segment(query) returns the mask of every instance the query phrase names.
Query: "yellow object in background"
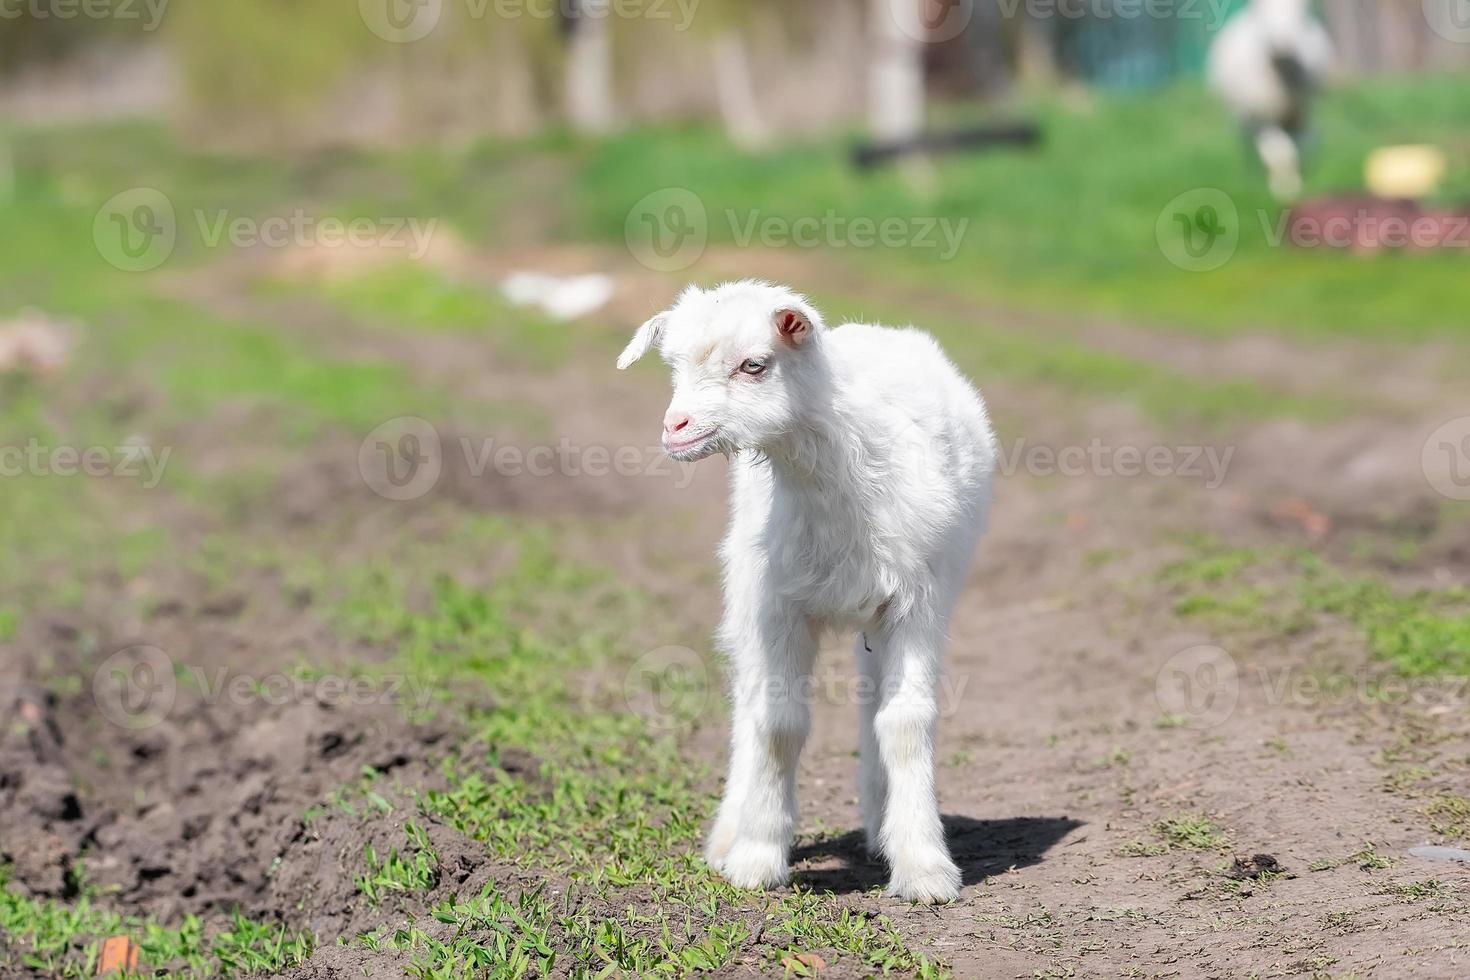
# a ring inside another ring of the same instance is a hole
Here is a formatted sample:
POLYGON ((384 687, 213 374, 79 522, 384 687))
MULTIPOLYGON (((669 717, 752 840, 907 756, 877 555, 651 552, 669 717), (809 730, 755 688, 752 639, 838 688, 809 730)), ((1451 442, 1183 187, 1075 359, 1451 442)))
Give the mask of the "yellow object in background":
POLYGON ((1370 154, 1364 167, 1367 188, 1377 197, 1393 199, 1415 199, 1431 195, 1437 190, 1447 168, 1447 160, 1443 151, 1433 145, 1402 145, 1379 148, 1370 154))

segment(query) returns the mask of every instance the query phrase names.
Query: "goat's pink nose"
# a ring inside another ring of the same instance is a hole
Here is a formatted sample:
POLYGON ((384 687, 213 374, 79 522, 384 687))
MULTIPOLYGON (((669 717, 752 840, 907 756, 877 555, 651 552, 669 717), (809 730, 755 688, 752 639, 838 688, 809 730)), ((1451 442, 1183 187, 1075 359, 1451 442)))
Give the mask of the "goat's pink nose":
POLYGON ((664 426, 665 432, 672 435, 687 427, 691 421, 690 414, 683 412, 670 410, 666 415, 664 419, 664 426))

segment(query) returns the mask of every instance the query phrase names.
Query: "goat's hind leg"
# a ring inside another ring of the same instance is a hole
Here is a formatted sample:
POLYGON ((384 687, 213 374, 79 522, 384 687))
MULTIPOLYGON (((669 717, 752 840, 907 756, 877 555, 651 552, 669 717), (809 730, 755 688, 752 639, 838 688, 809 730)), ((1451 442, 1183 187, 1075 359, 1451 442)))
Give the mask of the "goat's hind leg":
POLYGON ((886 805, 888 786, 887 773, 875 730, 875 722, 879 707, 883 680, 882 650, 873 645, 878 639, 859 633, 856 645, 856 659, 859 673, 858 702, 860 733, 859 795, 864 826, 866 846, 870 857, 881 857, 881 832, 886 805))
POLYGON ((880 635, 884 658, 884 679, 874 727, 879 752, 887 772, 887 799, 879 837, 892 874, 887 893, 906 900, 925 903, 944 903, 956 898, 963 880, 948 851, 938 805, 935 778, 935 744, 942 649, 945 637, 944 617, 919 615, 894 624, 880 635))

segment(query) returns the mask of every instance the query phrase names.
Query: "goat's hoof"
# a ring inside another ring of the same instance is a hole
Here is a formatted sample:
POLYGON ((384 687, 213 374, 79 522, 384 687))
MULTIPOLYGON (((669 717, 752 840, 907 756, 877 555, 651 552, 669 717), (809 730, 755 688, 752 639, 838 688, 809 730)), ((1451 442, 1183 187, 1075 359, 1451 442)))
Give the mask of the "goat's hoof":
POLYGON ((745 889, 773 888, 783 886, 789 881, 789 863, 784 849, 776 845, 746 841, 735 843, 722 863, 721 872, 728 882, 738 888, 745 889))
POLYGON ((712 834, 708 840, 704 852, 704 860, 709 867, 717 872, 722 872, 734 843, 733 835, 712 834))
POLYGON ((927 862, 919 865, 901 868, 895 867, 886 892, 889 896, 910 902, 929 905, 952 902, 958 898, 962 881, 960 871, 949 858, 945 857, 940 861, 927 862))

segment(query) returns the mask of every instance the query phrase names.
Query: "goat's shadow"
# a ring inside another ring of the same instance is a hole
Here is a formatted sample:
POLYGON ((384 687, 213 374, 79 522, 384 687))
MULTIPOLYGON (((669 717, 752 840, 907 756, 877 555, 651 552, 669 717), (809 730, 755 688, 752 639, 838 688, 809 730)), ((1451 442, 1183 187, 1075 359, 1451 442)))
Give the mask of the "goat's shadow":
MULTIPOLYGON (((965 886, 975 884, 1014 867, 1025 867, 1040 862, 1046 853, 1083 822, 1067 817, 1021 817, 993 820, 982 820, 947 814, 942 818, 951 855, 960 868, 965 886)), ((795 870, 794 882, 817 891, 829 891, 840 894, 865 891, 887 884, 888 869, 882 860, 868 856, 862 831, 854 831, 800 846, 794 850, 793 862, 798 865, 809 861, 827 864, 829 859, 838 859, 842 866, 795 870)))

